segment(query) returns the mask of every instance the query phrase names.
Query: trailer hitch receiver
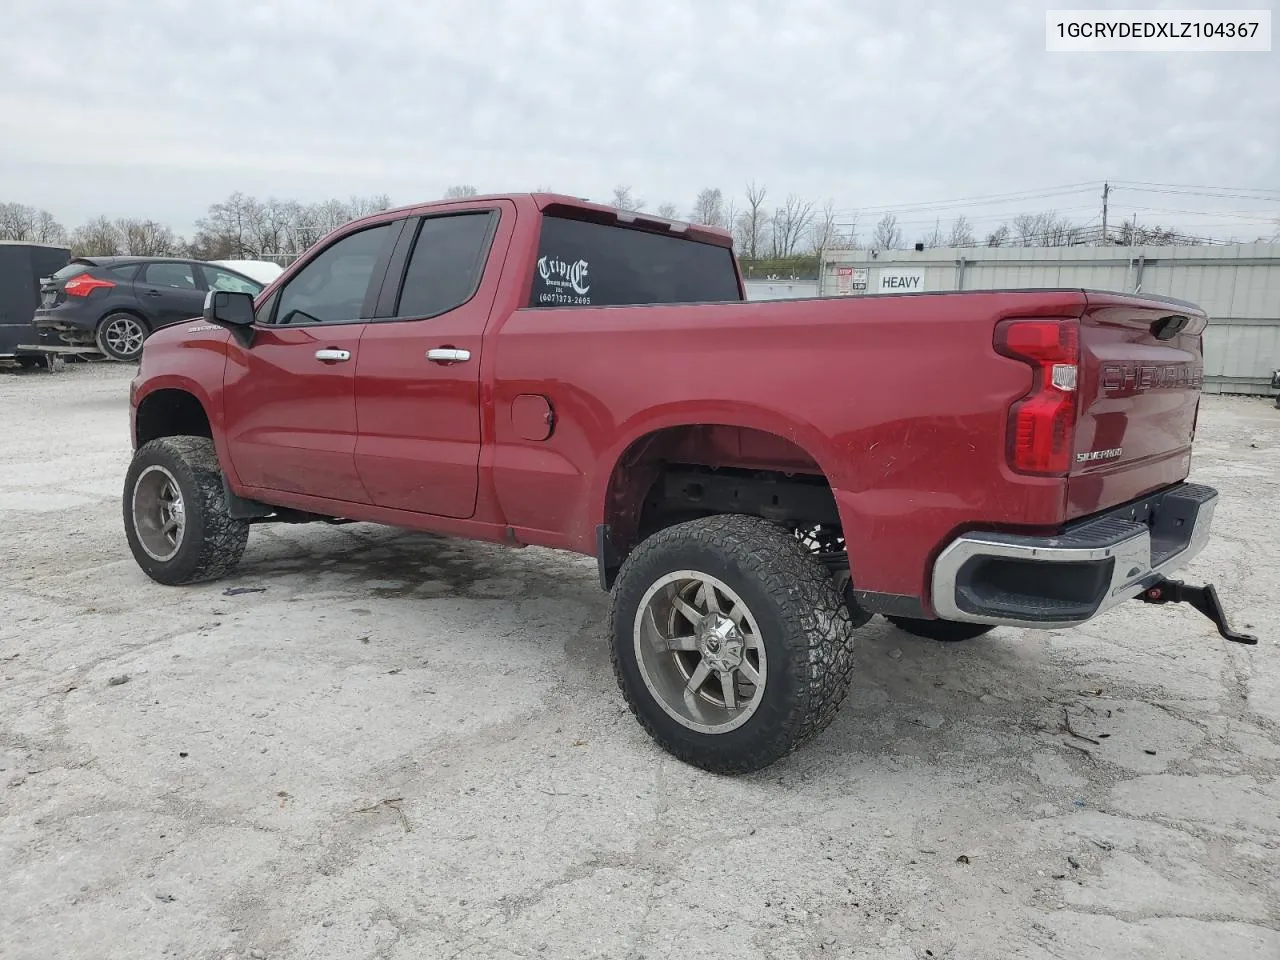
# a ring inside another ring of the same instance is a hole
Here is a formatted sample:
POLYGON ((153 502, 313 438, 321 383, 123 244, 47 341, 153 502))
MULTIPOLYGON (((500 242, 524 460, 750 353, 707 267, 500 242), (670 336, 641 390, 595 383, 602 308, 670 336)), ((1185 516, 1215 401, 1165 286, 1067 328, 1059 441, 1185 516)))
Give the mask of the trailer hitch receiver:
POLYGON ((1175 580, 1162 578, 1137 596, 1143 602, 1152 604, 1187 603, 1213 622, 1221 636, 1230 641, 1247 645, 1255 645, 1259 642, 1256 636, 1236 631, 1230 625, 1215 587, 1211 584, 1198 587, 1175 580))

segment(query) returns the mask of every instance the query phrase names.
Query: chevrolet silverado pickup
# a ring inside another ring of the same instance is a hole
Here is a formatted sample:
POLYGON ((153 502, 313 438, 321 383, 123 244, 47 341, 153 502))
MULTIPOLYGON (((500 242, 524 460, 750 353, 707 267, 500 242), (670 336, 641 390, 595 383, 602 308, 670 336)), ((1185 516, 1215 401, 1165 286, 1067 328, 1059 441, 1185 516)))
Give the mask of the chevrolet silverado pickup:
POLYGON ((130 391, 134 454, 122 495, 127 542, 142 571, 164 585, 202 582, 228 574, 243 556, 251 524, 273 521, 371 522, 516 546, 537 545, 593 556, 610 599, 610 645, 618 685, 641 725, 670 754, 711 771, 738 773, 765 767, 826 727, 849 689, 855 631, 877 613, 908 633, 943 642, 973 638, 997 626, 1059 629, 1083 623, 1124 600, 1193 603, 1234 640, 1214 590, 1165 579, 1205 546, 1217 493, 1187 479, 1201 387, 1204 313, 1187 303, 1071 289, 899 294, 748 303, 728 233, 554 195, 522 194, 433 203, 377 213, 335 230, 258 295, 211 289, 201 317, 153 333, 130 391))

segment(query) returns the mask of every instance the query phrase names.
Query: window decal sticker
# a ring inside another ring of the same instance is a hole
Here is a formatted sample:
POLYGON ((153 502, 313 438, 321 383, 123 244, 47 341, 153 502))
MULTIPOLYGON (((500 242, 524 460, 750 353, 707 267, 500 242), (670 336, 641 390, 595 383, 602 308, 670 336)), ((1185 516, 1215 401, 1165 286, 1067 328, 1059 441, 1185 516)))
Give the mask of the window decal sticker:
POLYGON ((566 304, 587 305, 591 304, 590 292, 589 264, 587 260, 580 259, 571 263, 557 257, 541 256, 537 262, 538 271, 544 285, 552 289, 539 292, 538 302, 545 304, 566 304))

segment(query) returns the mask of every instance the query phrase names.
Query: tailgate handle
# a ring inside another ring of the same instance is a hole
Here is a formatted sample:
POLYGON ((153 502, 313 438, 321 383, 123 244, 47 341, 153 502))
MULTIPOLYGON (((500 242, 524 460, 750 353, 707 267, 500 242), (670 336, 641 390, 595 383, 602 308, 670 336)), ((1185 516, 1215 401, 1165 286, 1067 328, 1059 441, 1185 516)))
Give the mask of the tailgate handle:
POLYGON ((1151 324, 1151 333, 1157 340, 1166 341, 1172 339, 1190 322, 1186 316, 1178 315, 1170 315, 1160 318, 1151 324))

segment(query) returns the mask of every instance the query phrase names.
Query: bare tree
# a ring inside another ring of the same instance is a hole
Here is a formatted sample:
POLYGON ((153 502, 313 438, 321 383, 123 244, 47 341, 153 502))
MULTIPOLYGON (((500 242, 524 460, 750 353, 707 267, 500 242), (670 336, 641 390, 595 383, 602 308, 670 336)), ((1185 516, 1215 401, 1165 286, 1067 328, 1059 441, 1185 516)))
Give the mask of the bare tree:
POLYGON ((1015 217, 1012 223, 1014 234, 1021 246, 1063 246, 1081 242, 1083 230, 1065 217, 1059 217, 1054 210, 1033 214, 1022 214, 1015 217))
POLYGON ((122 241, 116 225, 105 216, 99 216, 77 227, 70 235, 69 244, 73 256, 113 256, 123 254, 122 241))
POLYGON ((256 215, 257 201, 237 191, 225 200, 210 205, 207 216, 196 221, 197 232, 192 245, 200 251, 200 255, 215 259, 256 259, 258 254, 252 248, 253 221, 256 215))
POLYGON ((812 202, 803 200, 791 193, 786 199, 783 206, 776 208, 770 222, 771 230, 771 253, 774 258, 783 258, 794 256, 802 239, 809 231, 814 215, 812 202))
POLYGON ((289 252, 287 248, 291 232, 289 221, 294 211, 290 204, 273 197, 264 202, 256 204, 253 209, 254 216, 251 222, 253 234, 253 244, 259 258, 273 258, 289 252))
POLYGON ((1008 242, 1011 230, 1007 224, 1002 224, 986 236, 985 243, 986 247, 999 247, 1004 245, 1008 242))
POLYGON ((616 209, 631 212, 637 212, 643 209, 644 201, 634 197, 631 187, 627 185, 617 185, 613 190, 610 206, 616 209))
POLYGON ((448 200, 457 199, 463 199, 476 196, 478 195, 478 190, 474 185, 468 184, 450 185, 446 190, 444 194, 444 199, 448 200))
POLYGON ((325 234, 341 226, 352 218, 350 205, 335 198, 320 202, 316 206, 316 217, 325 234))
POLYGON ((757 259, 765 240, 766 218, 763 205, 767 194, 766 188, 752 181, 745 187, 746 207, 735 223, 738 245, 747 259, 757 259))
POLYGON ((390 197, 384 193, 365 197, 354 195, 350 196, 348 203, 349 214, 346 219, 348 221, 386 210, 391 207, 390 197))
POLYGON ((726 220, 723 194, 719 188, 704 188, 698 194, 689 218, 692 222, 715 227, 726 227, 730 221, 726 220))
POLYGON ((935 219, 935 224, 931 231, 924 236, 924 246, 928 249, 936 248, 942 246, 943 236, 940 224, 940 219, 935 219))
POLYGON ((976 241, 969 223, 966 217, 962 215, 953 222, 947 238, 947 245, 951 247, 971 247, 975 245, 976 241))
POLYGON ((302 204, 296 201, 291 201, 288 208, 285 245, 287 253, 295 256, 304 252, 317 242, 332 228, 323 208, 323 204, 302 204))
POLYGON ((895 249, 901 245, 902 233, 897 224, 896 215, 887 212, 877 224, 871 238, 872 246, 878 249, 895 249))
POLYGON ((197 232, 190 245, 192 256, 209 259, 271 259, 292 261, 332 230, 352 220, 388 208, 391 200, 384 194, 364 197, 353 196, 344 201, 337 198, 310 204, 271 198, 264 202, 237 192, 224 201, 211 205, 206 216, 197 221, 197 232))
POLYGON ((132 256, 174 256, 184 252, 184 245, 181 239, 175 235, 171 228, 156 221, 131 218, 120 218, 114 224, 116 235, 119 239, 120 253, 132 256))
POLYGON ((812 253, 821 255, 823 251, 833 249, 836 245, 837 237, 836 214, 833 200, 828 200, 815 216, 809 232, 809 240, 812 253))
POLYGON ((64 244, 67 240, 67 232, 63 226, 49 211, 42 209, 38 211, 34 238, 36 242, 48 244, 64 244))
POLYGON ((18 203, 0 203, 0 240, 10 240, 46 244, 60 244, 66 242, 67 234, 63 227, 49 211, 18 203))
POLYGON ((1043 233, 1044 219, 1044 214, 1021 214, 1014 217, 1012 222, 1013 232, 1019 244, 1023 246, 1030 246, 1034 240, 1043 233))
POLYGON ((669 202, 664 202, 657 207, 657 215, 665 219, 672 220, 678 219, 679 215, 677 206, 673 203, 669 202))
POLYGON ((0 239, 29 242, 34 240, 40 211, 33 207, 23 204, 9 202, 0 204, 0 239))
POLYGON ((1195 238, 1185 237, 1172 228, 1163 227, 1159 225, 1148 226, 1139 226, 1135 214, 1133 220, 1123 221, 1118 231, 1117 244, 1128 246, 1144 246, 1148 245, 1161 246, 1178 245, 1195 242, 1195 238))

